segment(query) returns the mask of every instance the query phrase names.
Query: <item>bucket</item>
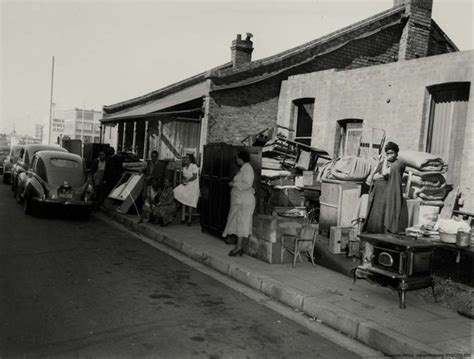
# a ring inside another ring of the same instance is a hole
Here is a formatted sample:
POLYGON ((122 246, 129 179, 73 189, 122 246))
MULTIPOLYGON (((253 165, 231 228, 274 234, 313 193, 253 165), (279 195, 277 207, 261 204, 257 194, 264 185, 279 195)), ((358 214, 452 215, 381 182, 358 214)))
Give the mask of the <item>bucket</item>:
POLYGON ((462 247, 468 247, 470 246, 471 238, 471 232, 464 231, 462 230, 458 230, 456 236, 456 245, 462 247))

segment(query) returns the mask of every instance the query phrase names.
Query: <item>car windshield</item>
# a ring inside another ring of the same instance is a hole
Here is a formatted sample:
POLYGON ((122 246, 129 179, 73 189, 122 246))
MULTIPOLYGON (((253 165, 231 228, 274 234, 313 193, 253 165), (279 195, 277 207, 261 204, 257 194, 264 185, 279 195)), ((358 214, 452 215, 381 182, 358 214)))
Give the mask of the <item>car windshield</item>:
POLYGON ((9 152, 9 148, 0 148, 0 157, 4 158, 4 157, 8 156, 9 152))
POLYGON ((75 187, 82 185, 85 182, 86 178, 84 169, 81 162, 76 161, 71 159, 57 158, 50 158, 49 161, 50 165, 47 171, 48 182, 52 185, 63 185, 66 181, 70 186, 75 187))
POLYGON ((13 148, 11 152, 11 155, 14 157, 18 157, 20 156, 21 148, 22 147, 16 147, 18 148, 13 148))

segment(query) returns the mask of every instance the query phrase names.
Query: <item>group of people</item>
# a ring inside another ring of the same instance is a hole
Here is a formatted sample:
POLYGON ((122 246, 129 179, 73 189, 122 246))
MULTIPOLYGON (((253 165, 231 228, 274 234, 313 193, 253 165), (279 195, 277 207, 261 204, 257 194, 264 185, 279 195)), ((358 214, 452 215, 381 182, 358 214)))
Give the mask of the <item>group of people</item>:
MULTIPOLYGON (((158 151, 153 151, 146 168, 143 172, 145 176, 145 186, 143 194, 144 203, 140 221, 146 218, 150 222, 166 226, 172 222, 179 206, 181 206, 181 222, 191 226, 193 210, 197 207, 200 194, 199 183, 199 170, 194 155, 188 153, 183 160, 182 173, 182 183, 175 188, 170 179, 166 175, 166 163, 158 160, 158 151)), ((385 158, 381 160, 370 179, 371 189, 369 194, 368 211, 363 231, 370 233, 398 233, 406 229, 408 219, 406 205, 402 193, 402 180, 405 164, 398 158, 399 146, 389 141, 385 147, 385 158)), ((229 256, 243 255, 243 240, 251 235, 253 213, 255 208, 254 171, 250 163, 250 154, 245 151, 241 151, 236 154, 235 160, 239 170, 229 185, 231 189, 230 208, 225 228, 222 235, 225 238, 231 235, 236 236, 235 248, 229 252, 229 256)), ((122 170, 122 161, 115 153, 113 148, 109 148, 108 153, 101 151, 98 158, 93 161, 91 169, 93 183, 97 197, 97 202, 102 203, 119 180, 122 170)))
POLYGON ((188 154, 184 157, 182 165, 182 172, 183 178, 181 184, 174 188, 170 179, 166 175, 166 169, 167 163, 158 161, 159 156, 157 151, 152 151, 151 158, 143 172, 145 176, 144 203, 140 221, 147 218, 149 222, 166 226, 171 223, 179 205, 182 206, 182 216, 181 221, 189 226, 191 225, 193 211, 197 206, 200 193, 198 176, 200 172, 193 154, 188 154), (186 221, 186 214, 189 216, 186 221))
MULTIPOLYGON (((160 163, 157 151, 153 151, 149 162, 144 172, 145 176, 145 197, 143 209, 140 221, 146 219, 150 222, 166 226, 170 224, 180 205, 181 209, 181 222, 191 226, 193 210, 197 207, 200 194, 199 183, 199 170, 195 158, 192 154, 187 154, 183 160, 182 169, 182 183, 173 189, 171 180, 166 176, 166 163, 160 163)), ((244 239, 250 236, 252 228, 252 218, 255 208, 254 171, 250 163, 250 154, 245 151, 241 151, 236 154, 235 160, 239 170, 229 184, 231 188, 230 197, 230 208, 225 228, 223 232, 223 238, 232 235, 237 237, 234 249, 229 252, 229 256, 242 256, 244 239)))

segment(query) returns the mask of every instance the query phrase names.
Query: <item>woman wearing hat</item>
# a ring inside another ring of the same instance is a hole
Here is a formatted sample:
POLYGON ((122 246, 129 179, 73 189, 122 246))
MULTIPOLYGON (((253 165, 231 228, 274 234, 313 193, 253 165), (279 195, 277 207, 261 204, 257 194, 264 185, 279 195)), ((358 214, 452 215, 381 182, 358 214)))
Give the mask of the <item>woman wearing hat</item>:
POLYGON ((388 142, 385 147, 385 152, 386 156, 378 165, 372 177, 372 186, 369 196, 367 218, 363 230, 368 233, 398 233, 403 231, 407 228, 408 217, 406 203, 403 198, 402 187, 402 179, 405 168, 405 164, 402 160, 398 159, 399 146, 393 142, 388 142))

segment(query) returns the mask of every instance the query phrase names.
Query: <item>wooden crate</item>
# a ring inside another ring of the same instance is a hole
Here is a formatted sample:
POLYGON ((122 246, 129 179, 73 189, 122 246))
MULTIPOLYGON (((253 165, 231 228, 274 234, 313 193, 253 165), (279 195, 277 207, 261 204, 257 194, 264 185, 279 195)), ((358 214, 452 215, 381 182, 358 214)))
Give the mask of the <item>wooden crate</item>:
POLYGON ((358 203, 361 191, 361 184, 353 182, 332 180, 323 180, 321 185, 320 208, 320 213, 319 232, 328 235, 330 227, 341 226, 351 226, 351 221, 358 203))

